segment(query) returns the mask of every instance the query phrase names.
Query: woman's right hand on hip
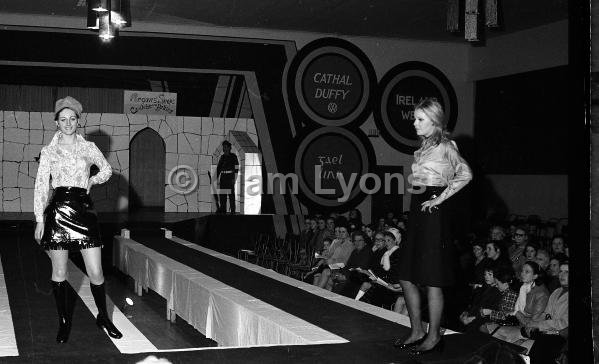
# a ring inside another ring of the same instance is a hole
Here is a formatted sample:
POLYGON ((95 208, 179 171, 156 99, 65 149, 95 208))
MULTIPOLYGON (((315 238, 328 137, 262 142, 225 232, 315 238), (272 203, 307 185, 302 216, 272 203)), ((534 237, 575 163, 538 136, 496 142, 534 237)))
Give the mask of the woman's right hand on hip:
POLYGON ((34 237, 38 244, 41 242, 41 239, 43 235, 44 229, 44 223, 42 222, 37 222, 35 229, 34 237))

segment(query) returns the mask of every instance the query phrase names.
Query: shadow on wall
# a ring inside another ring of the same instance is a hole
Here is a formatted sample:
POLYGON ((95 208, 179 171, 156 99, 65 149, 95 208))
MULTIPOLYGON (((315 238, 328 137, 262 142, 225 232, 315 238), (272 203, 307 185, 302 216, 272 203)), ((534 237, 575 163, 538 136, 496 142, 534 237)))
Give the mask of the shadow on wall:
POLYGON ((470 208, 465 213, 469 214, 469 221, 473 222, 482 221, 489 223, 497 222, 506 220, 509 212, 506 204, 502 197, 498 194, 492 182, 486 177, 476 142, 471 136, 461 135, 454 138, 458 146, 461 155, 469 164, 473 173, 473 179, 469 185, 465 187, 464 192, 457 195, 461 199, 466 199, 459 205, 470 208))
MULTIPOLYGON (((100 130, 86 135, 87 140, 95 143, 102 152, 112 168, 112 175, 108 181, 100 185, 96 185, 92 188, 90 193, 96 209, 99 212, 128 212, 128 206, 129 193, 128 189, 129 183, 127 177, 122 173, 123 169, 119 162, 115 151, 111 151, 111 136, 100 130)), ((92 165, 90 169, 90 177, 98 173, 99 169, 96 165, 92 165)))

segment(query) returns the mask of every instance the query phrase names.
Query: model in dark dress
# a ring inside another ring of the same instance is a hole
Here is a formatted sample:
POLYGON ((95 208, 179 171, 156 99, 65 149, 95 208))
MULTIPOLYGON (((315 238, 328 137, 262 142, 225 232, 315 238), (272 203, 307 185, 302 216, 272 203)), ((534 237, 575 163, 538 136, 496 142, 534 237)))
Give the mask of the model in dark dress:
POLYGON ((396 340, 395 346, 401 348, 409 348, 418 354, 427 352, 436 348, 441 350, 440 322, 443 309, 443 295, 441 287, 450 286, 455 282, 454 263, 454 248, 451 233, 455 228, 452 224, 452 213, 451 202, 446 201, 468 183, 472 178, 472 172, 465 160, 459 154, 456 143, 448 139, 445 130, 443 109, 439 103, 432 99, 424 99, 415 107, 414 124, 417 134, 422 140, 421 148, 414 153, 414 162, 412 166, 412 191, 410 212, 407 229, 407 238, 401 252, 398 276, 403 289, 409 313, 412 330, 408 338, 396 340), (427 287, 429 322, 428 334, 424 331, 421 319, 419 285, 427 287))

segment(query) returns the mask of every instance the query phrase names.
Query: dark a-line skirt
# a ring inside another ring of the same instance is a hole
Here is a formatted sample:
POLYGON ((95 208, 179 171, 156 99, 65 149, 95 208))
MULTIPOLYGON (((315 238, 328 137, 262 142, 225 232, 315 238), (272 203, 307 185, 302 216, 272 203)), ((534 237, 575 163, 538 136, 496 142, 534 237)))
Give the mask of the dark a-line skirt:
POLYGON ((450 199, 443 202, 433 212, 421 211, 421 203, 431 199, 434 195, 439 196, 446 187, 427 186, 424 193, 412 194, 407 227, 407 236, 401 247, 398 277, 403 280, 424 286, 443 287, 454 285, 455 279, 455 249, 452 238, 452 211, 450 199))
POLYGON ((44 211, 44 232, 41 241, 41 246, 46 250, 64 250, 77 251, 84 249, 102 246, 101 239, 98 226, 97 215, 94 209, 93 203, 86 189, 77 187, 59 187, 55 189, 49 204, 44 211))

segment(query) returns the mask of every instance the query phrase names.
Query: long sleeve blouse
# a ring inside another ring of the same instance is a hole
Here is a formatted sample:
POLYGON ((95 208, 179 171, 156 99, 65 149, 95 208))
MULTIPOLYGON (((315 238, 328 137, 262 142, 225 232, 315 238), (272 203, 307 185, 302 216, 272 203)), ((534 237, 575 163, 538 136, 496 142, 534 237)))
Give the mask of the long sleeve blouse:
POLYGON ((454 141, 442 141, 437 145, 418 149, 414 154, 414 161, 411 167, 412 171, 412 184, 416 186, 448 186, 438 197, 440 202, 445 200, 457 192, 467 184, 472 178, 472 173, 471 169, 467 163, 460 155, 454 141))
POLYGON ((76 134, 76 142, 73 150, 70 151, 60 147, 58 143, 62 134, 59 130, 54 136, 51 142, 41 150, 37 174, 35 182, 34 197, 34 214, 37 222, 44 222, 43 214, 48 202, 50 178, 51 177, 53 188, 69 186, 74 187, 87 188, 89 180, 94 184, 100 184, 105 182, 110 178, 112 171, 110 164, 107 162, 102 153, 94 143, 87 141, 80 135, 76 134), (90 178, 89 173, 91 165, 95 165, 99 168, 99 172, 90 178))
POLYGON ((499 321, 504 320, 507 316, 513 312, 514 308, 518 295, 518 293, 508 288, 505 291, 501 292, 501 298, 499 304, 499 308, 496 310, 491 310, 490 316, 491 320, 495 321, 499 321))
POLYGON ((567 292, 562 294, 564 288, 558 288, 553 292, 549 298, 548 303, 544 311, 545 314, 542 320, 532 322, 527 325, 539 328, 541 331, 551 333, 556 333, 568 327, 568 304, 569 296, 567 292))

